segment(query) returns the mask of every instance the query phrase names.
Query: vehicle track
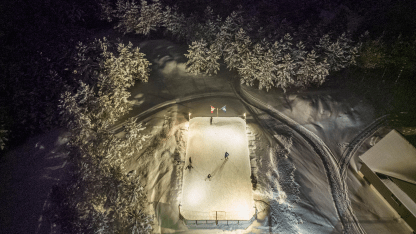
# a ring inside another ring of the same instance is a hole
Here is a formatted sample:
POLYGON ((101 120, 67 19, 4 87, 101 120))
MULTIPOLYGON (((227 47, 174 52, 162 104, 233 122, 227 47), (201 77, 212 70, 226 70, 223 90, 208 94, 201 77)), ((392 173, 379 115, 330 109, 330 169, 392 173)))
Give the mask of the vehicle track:
POLYGON ((256 98, 249 93, 242 89, 240 85, 232 85, 236 94, 242 101, 255 107, 263 111, 293 129, 297 133, 313 148, 315 152, 321 159, 324 166, 331 190, 331 192, 336 209, 344 229, 344 233, 365 233, 364 229, 360 225, 351 207, 351 203, 348 196, 348 190, 340 173, 338 162, 330 149, 320 138, 310 131, 293 120, 278 111, 273 107, 256 98))
POLYGON ((346 180, 347 172, 348 167, 351 159, 366 139, 371 136, 381 128, 382 128, 387 121, 389 115, 384 115, 374 121, 361 132, 348 144, 347 148, 343 153, 341 158, 339 162, 339 167, 340 173, 344 181, 346 180))
MULTIPOLYGON (((165 102, 160 103, 146 110, 135 116, 133 116, 137 118, 140 120, 147 116, 148 116, 164 108, 172 105, 179 104, 187 102, 198 99, 212 97, 218 98, 219 97, 237 98, 234 93, 226 92, 216 92, 214 93, 205 93, 187 96, 185 97, 173 99, 165 102)), ((123 124, 125 123, 119 123, 109 128, 108 131, 112 132, 112 133, 116 134, 122 131, 123 129, 123 124)))
MULTIPOLYGON (((302 126, 292 119, 281 113, 273 107, 256 98, 241 88, 240 85, 232 85, 234 93, 225 92, 217 93, 207 93, 189 96, 175 99, 161 103, 143 112, 136 116, 139 120, 161 109, 172 105, 186 102, 197 99, 211 97, 226 97, 239 98, 244 104, 255 107, 260 110, 266 113, 272 117, 278 120, 292 129, 313 148, 315 153, 321 158, 329 183, 334 203, 345 233, 349 234, 356 233, 364 234, 365 232, 359 223, 353 212, 350 201, 348 197, 348 189, 341 175, 340 165, 347 166, 351 157, 350 154, 345 154, 344 162, 338 161, 329 148, 317 135, 302 126)), ((123 131, 123 122, 110 128, 109 131, 116 133, 123 131)))

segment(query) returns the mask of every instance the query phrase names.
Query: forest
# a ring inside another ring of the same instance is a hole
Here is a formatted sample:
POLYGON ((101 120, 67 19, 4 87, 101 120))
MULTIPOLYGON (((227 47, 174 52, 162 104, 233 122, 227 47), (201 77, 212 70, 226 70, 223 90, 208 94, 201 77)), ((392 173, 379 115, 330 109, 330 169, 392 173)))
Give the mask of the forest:
MULTIPOLYGON (((415 97, 416 51, 416 2, 408 0, 404 1, 374 0, 364 2, 352 0, 340 1, 312 0, 308 1, 194 0, 136 0, 103 0, 87 1, 65 0, 5 0, 0 3, 0 156, 17 147, 31 136, 59 127, 65 128, 71 135, 68 149, 70 153, 71 175, 66 183, 53 188, 54 207, 49 211, 49 219, 61 226, 63 233, 151 233, 152 218, 142 210, 146 197, 135 176, 123 173, 125 161, 138 151, 149 136, 142 133, 144 127, 132 117, 123 125, 126 133, 121 139, 107 130, 132 109, 133 103, 130 99, 129 87, 148 81, 152 66, 140 48, 121 42, 124 34, 143 40, 165 39, 188 46, 186 68, 190 74, 215 75, 222 69, 229 69, 242 84, 255 87, 262 91, 278 90, 286 94, 328 86, 348 85, 364 96, 382 113, 408 112, 411 117, 416 113, 415 97), (114 29, 117 33, 108 38, 95 36, 105 29, 114 29)), ((412 121, 410 117, 401 121, 412 121)))

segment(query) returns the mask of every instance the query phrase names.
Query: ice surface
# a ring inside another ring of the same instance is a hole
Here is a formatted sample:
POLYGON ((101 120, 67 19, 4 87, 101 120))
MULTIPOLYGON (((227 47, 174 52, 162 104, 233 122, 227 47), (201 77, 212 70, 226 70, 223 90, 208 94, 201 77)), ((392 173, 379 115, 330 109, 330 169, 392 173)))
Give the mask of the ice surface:
POLYGON ((189 158, 191 158, 193 168, 184 170, 183 192, 181 202, 181 213, 185 219, 192 220, 249 220, 254 214, 252 188, 250 177, 251 173, 247 138, 246 133, 246 125, 243 119, 236 117, 224 118, 226 117, 214 117, 212 125, 210 125, 210 117, 199 117, 191 119, 189 126, 189 130, 186 159, 187 166, 189 163, 189 158), (225 159, 225 152, 229 152, 229 159, 225 159), (208 180, 208 173, 213 177, 208 180))

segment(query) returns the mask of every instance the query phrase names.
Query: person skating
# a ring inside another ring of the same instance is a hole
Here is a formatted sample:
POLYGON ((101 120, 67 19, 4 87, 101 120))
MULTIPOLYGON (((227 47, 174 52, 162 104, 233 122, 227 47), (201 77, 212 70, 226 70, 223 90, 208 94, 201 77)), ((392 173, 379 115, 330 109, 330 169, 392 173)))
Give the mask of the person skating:
POLYGON ((210 175, 209 173, 207 178, 210 180, 211 180, 211 176, 212 178, 211 173, 210 175))
POLYGON ((189 157, 189 163, 187 167, 186 166, 185 171, 187 169, 191 170, 193 168, 192 163, 191 157, 189 157))
POLYGON ((225 152, 225 159, 228 159, 229 153, 227 152, 225 152))

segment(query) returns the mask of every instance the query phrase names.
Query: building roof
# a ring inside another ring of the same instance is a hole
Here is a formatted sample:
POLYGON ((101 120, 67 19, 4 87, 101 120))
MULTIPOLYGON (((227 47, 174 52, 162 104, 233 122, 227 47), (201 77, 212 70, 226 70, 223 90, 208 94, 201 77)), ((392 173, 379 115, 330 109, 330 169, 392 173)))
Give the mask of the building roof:
MULTIPOLYGON (((393 182, 394 178, 389 177, 385 177, 387 178, 380 178, 381 180, 384 184, 399 200, 408 210, 408 211, 412 213, 413 216, 416 216, 416 204, 413 199, 408 195, 412 195, 408 193, 407 193, 401 187, 396 184, 397 180, 393 182)), ((416 185, 410 184, 411 186, 409 187, 413 187, 416 185)))
POLYGON ((412 145, 401 135, 397 131, 393 130, 389 133, 359 158, 373 171, 379 173, 395 178, 411 183, 416 184, 416 148, 412 145))

